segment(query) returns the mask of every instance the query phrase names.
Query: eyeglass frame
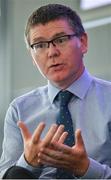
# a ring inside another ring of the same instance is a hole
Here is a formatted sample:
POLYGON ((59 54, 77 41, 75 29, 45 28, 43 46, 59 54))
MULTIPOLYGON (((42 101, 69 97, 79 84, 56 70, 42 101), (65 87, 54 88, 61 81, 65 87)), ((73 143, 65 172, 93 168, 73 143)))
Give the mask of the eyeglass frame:
MULTIPOLYGON (((59 38, 65 37, 69 38, 66 40, 69 40, 73 38, 71 37, 78 36, 78 34, 76 33, 72 34, 67 34, 57 37, 54 38, 50 40, 46 41, 41 41, 37 43, 31 44, 30 46, 34 51, 34 46, 40 44, 41 43, 45 43, 48 45, 44 48, 49 48, 51 42, 52 44, 52 45, 56 47, 58 45, 53 41, 58 40, 59 40, 59 38)), ((42 49, 42 48, 41 47, 41 49, 42 49)))

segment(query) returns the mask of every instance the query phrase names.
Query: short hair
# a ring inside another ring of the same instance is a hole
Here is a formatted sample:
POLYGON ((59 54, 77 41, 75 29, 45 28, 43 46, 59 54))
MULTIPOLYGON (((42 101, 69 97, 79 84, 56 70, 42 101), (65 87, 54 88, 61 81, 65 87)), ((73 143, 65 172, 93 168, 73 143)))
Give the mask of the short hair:
POLYGON ((67 20, 69 24, 77 35, 80 36, 85 32, 84 28, 82 24, 82 22, 78 14, 73 10, 69 7, 64 5, 58 4, 47 4, 49 5, 42 6, 36 10, 29 16, 25 29, 25 39, 27 46, 30 46, 30 40, 29 35, 31 27, 32 28, 36 25, 42 24, 44 25, 49 22, 54 20, 65 19, 67 20))

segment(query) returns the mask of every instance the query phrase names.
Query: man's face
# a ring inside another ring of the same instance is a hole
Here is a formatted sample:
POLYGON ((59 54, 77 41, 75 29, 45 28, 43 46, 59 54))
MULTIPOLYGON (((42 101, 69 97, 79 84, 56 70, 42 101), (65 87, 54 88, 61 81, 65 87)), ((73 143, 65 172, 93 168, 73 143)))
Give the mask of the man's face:
MULTIPOLYGON (((31 53, 33 60, 34 64, 38 67, 41 73, 50 81, 58 87, 59 87, 63 89, 67 88, 70 84, 80 77, 84 69, 83 60, 82 61, 83 55, 83 54, 87 52, 87 38, 86 34, 85 34, 80 37, 74 36, 65 42, 64 45, 59 47, 59 45, 54 46, 51 42, 48 47, 40 51, 36 52, 35 53, 33 49, 31 49, 31 53)), ((40 24, 31 28, 30 33, 30 44, 32 44, 51 40, 54 38, 62 36, 62 35, 73 34, 75 33, 72 29, 71 27, 65 19, 62 19, 58 20, 52 21, 44 25, 40 24)))

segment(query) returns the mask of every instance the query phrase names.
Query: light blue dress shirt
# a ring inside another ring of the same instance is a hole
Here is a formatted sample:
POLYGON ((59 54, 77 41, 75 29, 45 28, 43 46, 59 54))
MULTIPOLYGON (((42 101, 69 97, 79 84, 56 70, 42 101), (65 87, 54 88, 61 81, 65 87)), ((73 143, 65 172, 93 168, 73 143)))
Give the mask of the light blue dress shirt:
MULTIPOLYGON (((72 117, 74 132, 77 128, 81 129, 84 142, 90 161, 89 167, 87 171, 82 178, 89 179, 104 179, 111 178, 111 83, 106 81, 101 80, 93 77, 85 70, 81 77, 77 80, 67 89, 75 95, 71 100, 69 104, 69 109, 72 117)), ((49 81, 48 85, 39 88, 15 99, 10 105, 6 115, 4 128, 4 132, 3 151, 0 162, 0 168, 1 178, 4 173, 6 169, 15 164, 26 168, 31 171, 35 174, 37 178, 46 178, 50 179, 55 178, 56 169, 49 166, 42 166, 35 168, 27 164, 24 158, 23 153, 23 141, 22 137, 21 132, 17 125, 18 120, 23 120, 31 132, 31 134, 42 120, 46 123, 46 127, 42 134, 42 138, 44 137, 52 123, 55 123, 57 115, 59 112, 59 102, 55 98, 60 90, 52 85, 49 81)))

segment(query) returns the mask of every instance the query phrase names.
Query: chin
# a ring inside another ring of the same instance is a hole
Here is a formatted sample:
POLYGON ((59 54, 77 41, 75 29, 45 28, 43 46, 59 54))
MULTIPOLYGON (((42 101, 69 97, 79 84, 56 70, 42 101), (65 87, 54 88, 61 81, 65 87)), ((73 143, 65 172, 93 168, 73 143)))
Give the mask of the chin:
POLYGON ((63 81, 65 79, 62 77, 58 76, 54 76, 50 78, 51 81, 56 82, 63 81))

